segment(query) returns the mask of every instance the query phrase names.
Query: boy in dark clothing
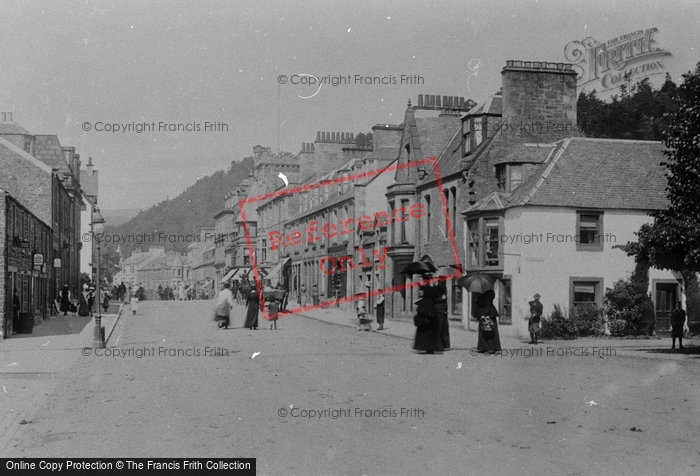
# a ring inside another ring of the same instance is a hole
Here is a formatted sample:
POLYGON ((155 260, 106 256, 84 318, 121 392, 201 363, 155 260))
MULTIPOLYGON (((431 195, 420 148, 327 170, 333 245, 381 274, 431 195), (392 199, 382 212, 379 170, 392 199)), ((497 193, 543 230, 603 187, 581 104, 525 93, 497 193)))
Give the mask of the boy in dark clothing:
POLYGON ((528 327, 531 338, 530 344, 537 345, 537 341, 540 328, 540 321, 543 311, 543 307, 539 300, 541 296, 538 293, 533 296, 534 300, 529 302, 530 308, 531 317, 529 319, 529 323, 528 327))

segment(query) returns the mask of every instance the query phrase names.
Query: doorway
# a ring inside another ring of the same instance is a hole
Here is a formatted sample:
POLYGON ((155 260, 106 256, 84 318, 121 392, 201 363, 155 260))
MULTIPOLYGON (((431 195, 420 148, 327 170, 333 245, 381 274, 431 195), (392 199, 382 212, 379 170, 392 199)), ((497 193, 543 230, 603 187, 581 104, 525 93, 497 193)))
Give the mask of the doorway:
POLYGON ((656 282, 654 286, 655 326, 656 331, 670 331, 671 327, 671 315, 678 297, 678 282, 656 282))

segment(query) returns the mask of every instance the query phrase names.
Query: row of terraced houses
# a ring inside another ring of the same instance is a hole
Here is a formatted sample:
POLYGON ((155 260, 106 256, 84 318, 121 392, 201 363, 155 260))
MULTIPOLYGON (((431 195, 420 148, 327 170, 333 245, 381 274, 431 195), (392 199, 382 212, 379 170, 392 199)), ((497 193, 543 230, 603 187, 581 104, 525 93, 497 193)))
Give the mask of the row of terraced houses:
MULTIPOLYGON (((459 96, 422 95, 407 105, 401 124, 375 124, 371 149, 357 147, 353 133, 318 131, 314 142, 303 143, 298 154, 273 154, 267 147, 254 147, 255 166, 249 178, 223 199, 225 205, 215 218, 214 240, 202 245, 192 273, 199 269, 197 280, 214 290, 224 281, 236 282, 256 274, 268 285, 289 289, 289 310, 317 299, 321 302, 394 287, 385 299, 388 318, 412 318, 418 290, 409 285, 418 277, 401 273, 406 263, 430 260, 447 279, 449 315, 469 326, 477 296, 460 287, 458 278, 475 274, 488 275, 495 284, 496 300, 502 332, 527 335, 528 301, 538 292, 548 315, 558 303, 566 312, 581 304, 602 305, 605 289, 634 272, 635 262, 616 246, 635 240, 634 232, 651 220, 649 213, 667 207, 662 147, 660 142, 587 138, 578 131, 576 73, 569 64, 509 60, 503 69, 499 92, 480 105, 459 96), (279 177, 280 171, 288 180, 288 186, 279 177)), ((657 329, 666 329, 675 300, 685 301, 686 284, 679 273, 651 268, 648 286, 656 307, 657 329)), ((366 307, 373 309, 373 296, 366 307)), ((341 304, 352 310, 352 302, 341 304)))
POLYGON ((97 206, 98 188, 98 176, 90 158, 82 171, 80 156, 73 147, 63 146, 56 135, 34 134, 15 121, 12 112, 2 112, 0 119, 0 242, 0 333, 3 339, 14 334, 13 299, 16 292, 19 302, 20 322, 29 320, 34 324, 40 323, 55 312, 54 301, 64 284, 76 297, 80 289, 80 270, 90 274, 92 270, 92 240, 83 238, 90 229, 93 209, 97 206))

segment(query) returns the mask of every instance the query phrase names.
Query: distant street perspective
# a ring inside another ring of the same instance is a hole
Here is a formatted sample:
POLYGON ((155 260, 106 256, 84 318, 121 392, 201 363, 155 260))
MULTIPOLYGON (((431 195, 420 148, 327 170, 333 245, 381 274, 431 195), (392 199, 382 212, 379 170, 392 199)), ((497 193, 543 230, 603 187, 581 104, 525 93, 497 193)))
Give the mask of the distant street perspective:
POLYGON ((105 349, 80 348, 90 332, 26 338, 21 349, 3 352, 3 407, 12 411, 4 420, 1 453, 7 457, 169 457, 179 455, 256 457, 258 474, 382 474, 460 474, 482 472, 541 474, 695 474, 698 466, 698 346, 693 341, 694 354, 660 353, 661 341, 647 347, 618 340, 588 340, 584 342, 542 342, 537 349, 515 339, 503 340, 504 355, 486 356, 469 351, 476 345, 477 333, 451 328, 455 348, 439 356, 414 353, 409 322, 386 321, 385 332, 357 332, 348 315, 326 310, 285 317, 277 321, 277 331, 261 324, 257 331, 243 328, 245 307, 235 305, 229 330, 219 329, 210 316, 210 302, 145 302, 135 317, 125 307, 105 349), (27 366, 38 358, 55 361, 49 375, 27 366), (673 441, 673 448, 660 448, 658 441, 673 441), (18 372, 9 379, 7 369, 18 372))

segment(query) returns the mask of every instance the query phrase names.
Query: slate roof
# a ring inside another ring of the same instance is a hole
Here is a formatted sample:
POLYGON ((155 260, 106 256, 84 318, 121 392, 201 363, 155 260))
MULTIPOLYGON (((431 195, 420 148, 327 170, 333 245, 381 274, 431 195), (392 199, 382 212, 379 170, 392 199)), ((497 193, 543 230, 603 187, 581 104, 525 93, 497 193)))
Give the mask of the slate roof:
MULTIPOLYGON (((442 180, 456 173, 461 173, 461 122, 456 129, 452 130, 452 136, 443 146, 442 151, 436 156, 438 159, 437 165, 439 169, 442 180)), ((428 173, 423 180, 417 180, 417 188, 424 187, 436 181, 434 167, 427 166, 428 173)))
POLYGON ((57 136, 55 135, 35 135, 35 144, 34 155, 40 160, 51 167, 52 169, 67 173, 71 173, 65 158, 63 151, 57 136))
POLYGON ((14 122, 0 122, 0 134, 7 135, 27 135, 31 136, 35 135, 20 125, 14 122))
POLYGON ((93 170, 91 175, 87 170, 83 169, 82 168, 80 176, 80 184, 82 189, 87 196, 96 197, 98 196, 98 170, 93 170))
POLYGON ((502 115, 502 95, 497 94, 490 97, 486 102, 479 104, 466 113, 461 116, 463 118, 471 116, 475 116, 487 114, 488 115, 502 115))
POLYGON ((415 118, 417 138, 420 143, 420 147, 422 152, 422 158, 439 157, 447 145, 452 139, 456 131, 461 128, 461 121, 458 116, 450 115, 436 117, 420 118, 415 118))
POLYGON ((516 190, 506 206, 535 205, 577 207, 605 209, 657 210, 667 208, 665 168, 659 164, 665 159, 663 144, 659 142, 582 138, 574 137, 561 142, 563 150, 559 151, 531 177, 516 190))

